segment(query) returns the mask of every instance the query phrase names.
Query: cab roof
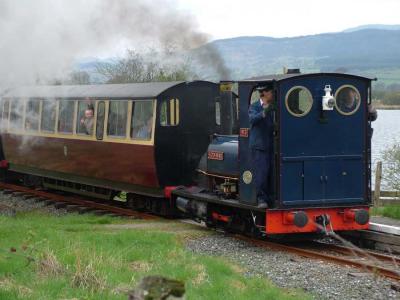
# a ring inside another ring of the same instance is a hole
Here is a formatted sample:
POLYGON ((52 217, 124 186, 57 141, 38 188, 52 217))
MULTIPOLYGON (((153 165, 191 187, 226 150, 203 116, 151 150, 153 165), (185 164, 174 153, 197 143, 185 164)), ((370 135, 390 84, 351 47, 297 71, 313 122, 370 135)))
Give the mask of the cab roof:
POLYGON ((362 79, 371 81, 373 80, 377 80, 377 78, 375 77, 367 77, 358 75, 343 73, 333 73, 325 72, 323 73, 298 73, 282 74, 262 75, 264 76, 253 77, 241 80, 238 82, 276 82, 285 80, 293 78, 307 77, 318 76, 335 76, 350 77, 362 79))

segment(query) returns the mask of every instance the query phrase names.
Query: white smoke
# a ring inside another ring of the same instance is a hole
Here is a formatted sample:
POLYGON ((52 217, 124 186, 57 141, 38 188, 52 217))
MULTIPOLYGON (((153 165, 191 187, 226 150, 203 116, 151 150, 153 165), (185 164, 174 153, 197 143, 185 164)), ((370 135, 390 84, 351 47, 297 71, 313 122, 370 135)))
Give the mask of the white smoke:
MULTIPOLYGON (((63 78, 74 66, 77 61, 84 57, 110 53, 123 44, 139 47, 152 43, 165 46, 172 45, 177 49, 186 50, 196 48, 207 43, 209 37, 198 30, 194 17, 178 10, 176 2, 172 0, 155 0, 151 1, 139 0, 88 0, 84 1, 62 0, 0 0, 0 86, 11 86, 36 83, 39 79, 43 81, 54 78, 63 78)), ((209 48, 210 55, 206 55, 201 58, 202 63, 208 64, 223 76, 226 76, 226 68, 219 62, 220 58, 214 49, 209 48)))

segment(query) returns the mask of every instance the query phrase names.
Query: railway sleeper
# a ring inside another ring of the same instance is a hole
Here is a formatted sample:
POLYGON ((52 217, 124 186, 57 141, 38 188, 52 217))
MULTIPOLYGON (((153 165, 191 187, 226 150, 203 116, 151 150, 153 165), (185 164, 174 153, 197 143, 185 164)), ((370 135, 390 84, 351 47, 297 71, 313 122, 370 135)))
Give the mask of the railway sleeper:
POLYGON ((68 204, 64 202, 55 202, 54 205, 54 207, 58 209, 65 208, 66 208, 68 204))
POLYGON ((47 206, 54 205, 55 202, 52 200, 44 200, 43 202, 44 206, 47 206))

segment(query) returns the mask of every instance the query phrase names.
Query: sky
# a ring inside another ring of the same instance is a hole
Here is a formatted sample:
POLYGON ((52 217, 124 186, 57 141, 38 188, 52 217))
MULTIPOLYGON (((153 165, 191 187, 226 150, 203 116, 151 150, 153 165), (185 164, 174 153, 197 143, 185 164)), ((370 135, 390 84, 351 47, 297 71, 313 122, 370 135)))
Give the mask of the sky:
POLYGON ((304 0, 300 1, 292 0, 244 0, 237 1, 231 0, 178 0, 180 9, 189 13, 195 18, 201 31, 209 34, 212 39, 226 38, 240 36, 256 36, 289 37, 339 31, 349 28, 367 24, 400 24, 400 0, 304 0))
MULTIPOLYGON (((166 58, 170 58, 170 53, 176 53, 175 58, 183 59, 185 51, 198 48, 211 40, 241 36, 289 37, 339 31, 352 27, 368 24, 400 24, 400 0, 277 0, 144 0, 87 0, 83 1, 59 0, 0 0, 0 79, 0 83, 31 82, 64 76, 75 66, 77 61, 81 62, 85 59, 118 57, 126 54, 126 49, 148 52, 149 48, 165 51, 166 58)), ((207 53, 199 55, 200 60, 223 71, 223 61, 214 47, 206 47, 207 53)), ((166 61, 165 56, 159 60, 166 61)))

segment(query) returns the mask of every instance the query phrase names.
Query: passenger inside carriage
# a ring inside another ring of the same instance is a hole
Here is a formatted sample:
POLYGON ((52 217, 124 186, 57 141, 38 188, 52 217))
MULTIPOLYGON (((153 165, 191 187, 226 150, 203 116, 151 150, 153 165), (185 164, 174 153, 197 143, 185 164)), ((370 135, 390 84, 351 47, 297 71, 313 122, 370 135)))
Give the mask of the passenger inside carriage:
POLYGON ((81 120, 81 125, 83 126, 84 132, 88 135, 92 135, 93 131, 94 119, 94 107, 89 105, 87 109, 85 111, 84 116, 81 120))
POLYGON ((153 118, 154 117, 150 116, 139 129, 137 132, 135 137, 136 139, 149 140, 151 137, 152 130, 153 118))
POLYGON ((131 133, 131 138, 135 140, 150 140, 152 136, 153 120, 153 112, 154 106, 153 101, 134 101, 132 105, 131 133))

